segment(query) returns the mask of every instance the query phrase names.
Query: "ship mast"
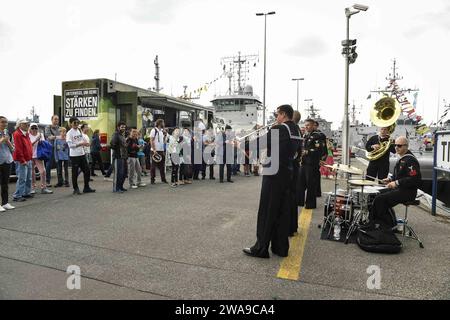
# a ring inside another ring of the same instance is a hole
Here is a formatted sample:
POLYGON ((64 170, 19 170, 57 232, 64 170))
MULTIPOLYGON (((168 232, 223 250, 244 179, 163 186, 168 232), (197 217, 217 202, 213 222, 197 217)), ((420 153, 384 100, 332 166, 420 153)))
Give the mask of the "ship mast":
MULTIPOLYGON (((247 75, 249 72, 249 64, 256 61, 258 59, 258 55, 242 55, 239 51, 237 56, 230 56, 222 58, 222 63, 229 66, 229 71, 228 75, 229 81, 229 94, 232 94, 231 84, 231 80, 233 79, 234 89, 234 93, 243 94, 244 89, 245 85, 245 81, 247 80, 247 75)), ((224 68, 225 71, 225 65, 224 68)))
MULTIPOLYGON (((395 58, 393 61, 392 72, 385 79, 389 81, 389 85, 397 81, 398 80, 402 80, 403 78, 401 75, 400 77, 397 71, 396 60, 395 58)), ((383 90, 382 89, 376 90, 372 90, 369 92, 374 93, 380 93, 389 96, 393 96, 394 92, 392 89, 388 90, 387 88, 383 90)), ((400 88, 396 90, 397 95, 398 93, 402 93, 409 92, 407 93, 413 92, 417 92, 420 90, 416 88, 413 89, 409 88, 400 88)))
POLYGON ((308 114, 308 118, 315 119, 317 114, 317 119, 318 118, 321 118, 319 117, 321 116, 316 113, 321 110, 320 109, 316 109, 313 104, 312 99, 305 99, 305 101, 311 101, 311 106, 307 107, 305 110, 308 114))

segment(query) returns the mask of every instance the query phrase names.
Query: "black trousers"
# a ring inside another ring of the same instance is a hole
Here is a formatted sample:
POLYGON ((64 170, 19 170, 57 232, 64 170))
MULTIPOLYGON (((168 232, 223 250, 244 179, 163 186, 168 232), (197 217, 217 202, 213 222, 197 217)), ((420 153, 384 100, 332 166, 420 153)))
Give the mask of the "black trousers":
POLYGON ((84 184, 84 189, 89 189, 90 172, 88 163, 85 155, 82 156, 70 157, 72 166, 72 185, 74 190, 79 190, 78 183, 77 181, 79 169, 83 172, 84 184))
POLYGON ((103 176, 104 175, 106 174, 104 169, 100 152, 94 152, 92 153, 91 154, 92 159, 91 170, 91 174, 92 176, 95 172, 94 173, 96 163, 100 164, 99 165, 100 170, 103 176))
MULTIPOLYGON (((220 181, 223 181, 224 177, 224 170, 225 164, 219 164, 219 175, 220 181)), ((226 164, 227 170, 227 181, 229 181, 231 180, 232 166, 231 164, 226 164)))
MULTIPOLYGON (((388 161, 370 161, 366 172, 367 175, 372 177, 377 178, 380 180, 387 178, 387 177, 389 173, 389 159, 386 160, 388 161)), ((375 180, 375 179, 368 177, 366 177, 366 179, 371 180, 375 180)))
POLYGON ((317 174, 318 169, 317 166, 311 165, 302 165, 299 170, 298 189, 298 206, 303 206, 307 209, 316 209, 316 201, 317 185, 318 181, 317 174), (306 202, 305 199, 305 192, 306 194, 306 202))
POLYGON ((5 163, 1 164, 0 165, 0 175, 1 195, 2 202, 1 204, 2 206, 8 203, 8 186, 10 174, 11 164, 5 163))
POLYGON ((289 204, 288 195, 288 191, 289 187, 286 179, 281 179, 275 176, 263 176, 258 214, 257 223, 257 242, 251 247, 251 251, 258 255, 266 255, 270 244, 273 252, 282 256, 287 256, 289 249, 289 228, 290 224, 289 220, 289 212, 285 206, 289 204))
POLYGON ((69 183, 68 164, 69 161, 67 160, 58 160, 58 165, 57 163, 58 168, 57 173, 58 180, 58 184, 61 185, 64 183, 68 184, 69 183), (63 168, 64 170, 64 181, 63 178, 63 168))
POLYGON ((186 164, 182 163, 180 166, 179 180, 182 181, 186 180, 190 180, 192 177, 192 164, 186 164))
POLYGON ((193 164, 193 177, 196 181, 199 177, 199 173, 202 172, 202 176, 204 171, 203 168, 203 164, 193 164))
POLYGON ((290 216, 290 233, 291 235, 296 232, 297 232, 298 228, 298 195, 297 188, 298 190, 299 170, 299 166, 294 164, 294 168, 292 180, 289 184, 289 188, 290 204, 289 208, 290 216))
POLYGON ((321 185, 321 181, 320 166, 319 166, 316 171, 317 187, 316 195, 317 197, 321 197, 322 196, 321 185))
POLYGON ((161 179, 162 182, 166 182, 165 171, 165 152, 163 151, 157 151, 157 152, 161 157, 162 159, 159 163, 152 161, 151 168, 151 181, 153 182, 155 181, 156 173, 156 167, 158 168, 160 173, 161 179))
POLYGON ((369 218, 371 224, 375 223, 379 223, 384 227, 390 228, 396 225, 396 220, 395 213, 390 209, 398 204, 406 202, 415 200, 417 192, 417 189, 402 189, 398 188, 398 189, 389 190, 381 193, 375 198, 370 211, 369 218))
POLYGON ((178 181, 178 173, 180 165, 179 164, 175 164, 173 160, 171 160, 172 165, 171 174, 171 183, 177 183, 178 181))

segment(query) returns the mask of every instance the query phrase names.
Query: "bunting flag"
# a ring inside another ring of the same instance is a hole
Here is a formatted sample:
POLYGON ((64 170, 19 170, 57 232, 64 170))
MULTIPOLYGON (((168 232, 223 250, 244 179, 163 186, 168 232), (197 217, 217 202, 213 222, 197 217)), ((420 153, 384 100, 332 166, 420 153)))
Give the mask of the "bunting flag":
MULTIPOLYGON (((186 99, 188 96, 190 100, 192 96, 192 92, 198 99, 202 92, 207 92, 209 89, 209 87, 218 81, 224 78, 227 78, 228 73, 226 71, 226 64, 223 64, 223 71, 221 75, 217 77, 213 80, 209 82, 206 82, 203 86, 199 87, 188 93, 187 93, 179 98, 186 99)), ((257 65, 256 61, 253 65, 255 68, 257 65)), ((231 69, 231 65, 230 63, 230 67, 231 69)))
POLYGON ((419 134, 424 134, 421 132, 425 133, 430 130, 426 125, 419 123, 423 118, 416 113, 417 98, 418 94, 417 91, 414 95, 414 101, 412 105, 408 99, 405 95, 400 89, 399 85, 397 84, 395 80, 390 80, 389 84, 386 88, 387 91, 392 91, 393 95, 401 106, 402 112, 406 114, 408 119, 411 119, 415 121, 420 125, 416 127, 416 132, 419 134))
POLYGON ((371 94, 369 94, 367 98, 368 99, 366 100, 371 99, 371 94))

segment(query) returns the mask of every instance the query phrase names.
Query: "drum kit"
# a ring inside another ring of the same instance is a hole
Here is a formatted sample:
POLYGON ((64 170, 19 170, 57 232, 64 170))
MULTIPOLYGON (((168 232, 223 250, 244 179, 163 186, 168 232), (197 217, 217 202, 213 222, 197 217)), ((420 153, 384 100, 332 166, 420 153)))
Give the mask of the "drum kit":
POLYGON ((360 225, 368 220, 369 212, 375 197, 384 187, 379 185, 379 183, 371 180, 359 179, 353 179, 351 175, 363 176, 363 171, 355 167, 340 164, 324 165, 336 172, 346 174, 347 190, 338 189, 337 174, 335 176, 335 181, 334 192, 329 193, 325 203, 323 229, 329 226, 328 237, 329 239, 332 231, 337 224, 343 224, 347 230, 344 243, 347 244, 351 235, 360 225))

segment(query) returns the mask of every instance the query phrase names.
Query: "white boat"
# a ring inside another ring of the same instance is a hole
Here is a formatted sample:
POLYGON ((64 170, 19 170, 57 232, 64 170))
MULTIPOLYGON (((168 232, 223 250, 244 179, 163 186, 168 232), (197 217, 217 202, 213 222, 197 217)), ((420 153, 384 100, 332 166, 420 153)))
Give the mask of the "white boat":
POLYGON ((263 125, 263 105, 258 96, 254 94, 252 86, 245 83, 249 69, 249 63, 258 57, 254 55, 246 55, 244 56, 239 53, 237 56, 223 58, 224 68, 224 73, 227 63, 229 67, 227 74, 229 82, 229 87, 227 93, 223 95, 218 95, 210 102, 213 104, 216 119, 223 120, 224 124, 229 126, 239 135, 254 129, 258 125, 263 125))

